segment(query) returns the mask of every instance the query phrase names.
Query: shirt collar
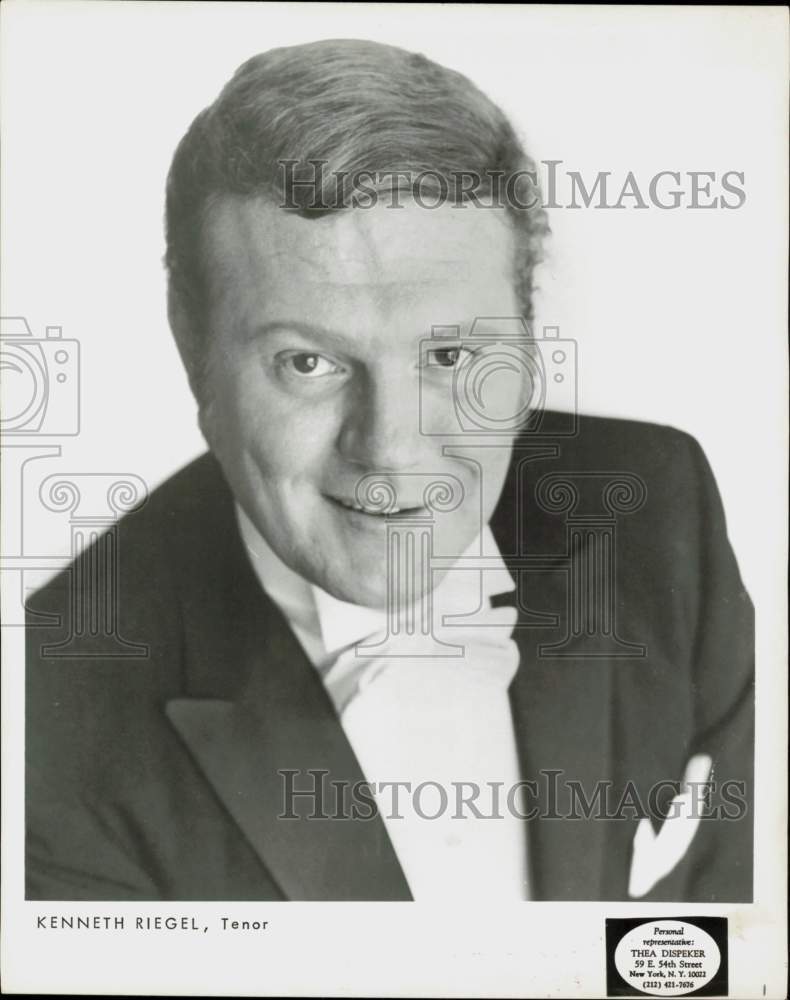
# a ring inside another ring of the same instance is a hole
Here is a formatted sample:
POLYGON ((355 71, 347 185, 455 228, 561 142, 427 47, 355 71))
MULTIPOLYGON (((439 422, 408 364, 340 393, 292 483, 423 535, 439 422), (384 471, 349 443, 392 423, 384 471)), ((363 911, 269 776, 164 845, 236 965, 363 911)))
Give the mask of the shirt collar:
MULTIPOLYGON (((236 504, 237 518, 242 539, 252 558, 253 568, 263 588, 277 605, 291 624, 320 638, 325 654, 332 655, 387 627, 387 610, 367 607, 340 600, 305 579, 286 565, 274 552, 255 527, 240 506, 236 504)), ((483 556, 488 560, 488 569, 482 573, 483 600, 488 600, 492 595, 515 590, 515 583, 505 564, 490 527, 486 526, 460 557, 483 556)), ((465 607, 463 597, 474 587, 474 601, 480 601, 478 574, 465 570, 450 570, 434 590, 435 601, 450 613, 470 612, 474 609, 465 607)))

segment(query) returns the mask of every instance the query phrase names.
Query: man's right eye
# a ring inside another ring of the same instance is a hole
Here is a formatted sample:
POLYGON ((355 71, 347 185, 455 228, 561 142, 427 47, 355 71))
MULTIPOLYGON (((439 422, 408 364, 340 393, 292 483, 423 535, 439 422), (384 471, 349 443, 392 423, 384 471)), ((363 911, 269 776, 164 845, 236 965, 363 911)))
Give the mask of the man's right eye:
POLYGON ((288 372, 301 378, 314 379, 333 374, 340 370, 337 365, 322 355, 311 352, 296 352, 288 355, 280 361, 288 372))

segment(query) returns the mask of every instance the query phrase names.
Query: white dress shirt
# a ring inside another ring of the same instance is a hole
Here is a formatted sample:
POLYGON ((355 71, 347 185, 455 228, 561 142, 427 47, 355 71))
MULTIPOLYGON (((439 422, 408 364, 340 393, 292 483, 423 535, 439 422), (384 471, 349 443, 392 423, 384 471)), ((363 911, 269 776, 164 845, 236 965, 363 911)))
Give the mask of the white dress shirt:
POLYGON ((388 631, 388 612, 340 601, 295 573, 280 560, 237 505, 240 532, 261 585, 279 607, 323 681, 368 783, 414 899, 528 900, 525 824, 508 805, 508 792, 520 779, 514 732, 507 689, 518 664, 518 652, 511 636, 517 613, 513 607, 490 608, 490 595, 514 590, 514 584, 488 526, 463 555, 497 559, 500 567, 484 571, 451 569, 432 592, 432 636, 422 642, 411 640, 407 650, 388 631))

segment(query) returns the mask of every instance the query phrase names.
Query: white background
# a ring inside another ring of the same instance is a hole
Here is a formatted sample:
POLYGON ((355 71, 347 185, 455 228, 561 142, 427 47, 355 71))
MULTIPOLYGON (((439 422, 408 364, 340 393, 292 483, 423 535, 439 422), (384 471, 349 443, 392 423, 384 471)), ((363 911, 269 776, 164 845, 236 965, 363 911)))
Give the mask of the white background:
MULTIPOLYGON (((11 0, 3 10, 3 315, 25 315, 37 337, 53 324, 82 345, 81 434, 61 441, 63 453, 46 471, 135 473, 152 487, 203 449, 192 400, 166 322, 162 224, 165 177, 175 145, 196 113, 212 100, 240 61, 267 48, 329 37, 364 37, 404 46, 464 72, 508 112, 536 160, 554 159, 592 181, 598 171, 612 171, 614 190, 630 169, 645 193, 650 178, 661 170, 745 173, 746 202, 740 210, 554 210, 549 261, 539 279, 538 324, 556 325, 579 344, 580 410, 671 424, 695 434, 707 453, 723 496, 731 540, 758 613, 758 707, 763 713, 761 760, 782 755, 783 584, 786 498, 785 191, 787 20, 782 8, 510 7, 23 2, 11 0)), ((195 988, 188 967, 140 966, 127 948, 123 973, 95 958, 72 979, 62 966, 15 963, 12 984, 106 984, 111 973, 118 990, 195 988)), ((432 982, 450 991, 524 992, 512 932, 497 938, 512 960, 473 963, 474 935, 449 952, 440 924, 432 982)), ((593 995, 602 991, 602 948, 573 939, 553 964, 533 968, 530 989, 593 995)), ((332 992, 343 988, 383 992, 349 970, 281 969, 271 954, 272 977, 259 976, 249 991, 332 992)), ((765 838, 782 834, 783 781, 774 776, 760 826, 765 838)), ((768 854, 759 875, 763 902, 776 890, 779 858, 768 854)), ((399 958, 392 990, 419 992, 422 979, 410 976, 399 958)), ((742 966, 744 996, 772 981, 769 967, 749 977, 742 966)), ((583 921, 628 908, 575 907, 571 920, 583 921)), ((520 917, 536 940, 547 941, 544 918, 520 917)), ((65 531, 46 540, 49 555, 69 551, 65 531)), ((321 920, 315 934, 331 943, 332 931, 321 920)), ((297 944, 287 936, 277 947, 287 955, 297 944)), ((22 934, 27 947, 42 947, 42 938, 22 934)), ((764 942, 773 933, 754 916, 764 942)), ((12 720, 6 740, 22 736, 12 720)), ((6 866, 6 890, 16 888, 6 866)))

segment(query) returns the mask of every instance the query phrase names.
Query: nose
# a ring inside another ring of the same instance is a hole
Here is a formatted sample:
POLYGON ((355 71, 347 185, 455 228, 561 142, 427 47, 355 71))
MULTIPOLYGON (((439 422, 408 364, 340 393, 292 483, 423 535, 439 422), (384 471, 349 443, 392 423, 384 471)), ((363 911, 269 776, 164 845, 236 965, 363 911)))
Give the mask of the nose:
POLYGON ((339 451, 346 460, 368 470, 381 472, 406 470, 418 466, 423 443, 420 433, 419 406, 419 387, 415 379, 407 373, 399 377, 390 371, 367 377, 349 399, 338 441, 339 451))

